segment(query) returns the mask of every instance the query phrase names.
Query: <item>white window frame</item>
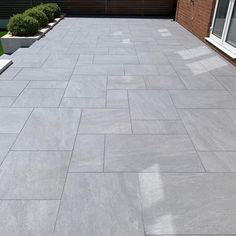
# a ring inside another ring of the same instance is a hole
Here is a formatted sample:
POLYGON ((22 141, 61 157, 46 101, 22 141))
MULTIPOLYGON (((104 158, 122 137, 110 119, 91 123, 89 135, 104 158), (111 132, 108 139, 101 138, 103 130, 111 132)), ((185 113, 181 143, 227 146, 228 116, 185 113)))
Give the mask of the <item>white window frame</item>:
POLYGON ((221 38, 218 37, 213 34, 214 25, 215 23, 217 10, 218 8, 219 0, 217 0, 216 3, 216 5, 213 17, 212 25, 210 29, 210 41, 215 43, 214 44, 214 45, 219 47, 222 50, 226 52, 228 51, 236 55, 236 47, 233 46, 226 42, 230 25, 232 16, 234 8, 235 3, 236 5, 236 0, 230 0, 225 22, 224 27, 221 38))

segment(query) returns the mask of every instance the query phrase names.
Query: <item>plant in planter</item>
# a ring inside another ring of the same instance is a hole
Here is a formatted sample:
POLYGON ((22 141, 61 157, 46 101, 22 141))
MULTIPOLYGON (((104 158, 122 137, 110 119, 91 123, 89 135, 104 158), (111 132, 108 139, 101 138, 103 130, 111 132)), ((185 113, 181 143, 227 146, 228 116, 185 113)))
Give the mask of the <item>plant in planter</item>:
POLYGON ((48 24, 48 19, 45 13, 42 11, 36 8, 32 8, 27 10, 24 12, 24 16, 25 15, 32 17, 38 21, 39 23, 41 28, 43 28, 47 26, 48 24))
POLYGON ((34 36, 38 31, 40 27, 39 22, 35 19, 32 17, 22 14, 17 14, 10 18, 9 22, 7 26, 8 29, 12 36, 34 36))
POLYGON ((54 10, 49 6, 47 5, 49 4, 41 4, 35 7, 35 8, 44 12, 47 17, 49 22, 53 22, 54 20, 54 10))
POLYGON ((44 4, 46 5, 52 9, 54 13, 54 17, 57 18, 59 18, 61 15, 61 10, 58 4, 56 3, 46 3, 48 4, 44 4))

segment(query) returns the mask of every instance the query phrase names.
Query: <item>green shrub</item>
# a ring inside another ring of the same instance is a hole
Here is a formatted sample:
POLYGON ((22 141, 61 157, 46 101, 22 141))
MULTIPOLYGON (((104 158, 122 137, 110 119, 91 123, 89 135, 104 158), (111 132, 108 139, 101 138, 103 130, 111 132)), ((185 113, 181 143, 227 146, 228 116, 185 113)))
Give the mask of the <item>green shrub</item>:
POLYGON ((47 17, 49 22, 52 22, 54 19, 54 11, 51 7, 46 4, 41 4, 35 7, 35 8, 42 11, 46 14, 47 17))
POLYGON ((48 19, 45 13, 44 12, 39 10, 40 9, 33 8, 31 9, 29 9, 24 12, 25 15, 32 17, 37 20, 42 28, 47 26, 48 22, 48 19))
POLYGON ((46 5, 52 9, 54 13, 54 17, 57 18, 61 16, 61 10, 58 4, 56 3, 47 3, 49 4, 44 4, 46 5))
POLYGON ((9 32, 14 36, 34 36, 38 31, 40 27, 40 26, 37 20, 29 16, 22 14, 17 14, 12 17, 11 17, 7 26, 9 32))

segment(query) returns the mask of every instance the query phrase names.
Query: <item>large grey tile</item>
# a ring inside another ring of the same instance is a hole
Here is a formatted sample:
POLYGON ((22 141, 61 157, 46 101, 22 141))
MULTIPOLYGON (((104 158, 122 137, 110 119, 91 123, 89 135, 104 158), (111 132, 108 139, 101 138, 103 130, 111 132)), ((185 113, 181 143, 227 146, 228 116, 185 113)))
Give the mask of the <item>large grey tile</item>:
POLYGON ((0 108, 0 133, 19 133, 24 125, 32 110, 32 109, 27 108, 23 109, 17 108, 0 108))
POLYGON ((1 164, 4 159, 6 155, 10 149, 15 140, 17 135, 15 134, 0 134, 0 166, 1 164))
POLYGON ((18 96, 27 85, 28 82, 26 81, 0 81, 0 96, 18 96))
POLYGON ((204 234, 220 234, 224 235, 236 233, 236 227, 234 223, 236 214, 236 196, 235 191, 236 187, 234 174, 159 174, 149 174, 145 173, 139 175, 142 199, 143 213, 146 234, 155 234, 159 235, 166 234, 183 234, 187 235, 204 234))
POLYGON ((104 149, 104 136, 102 135, 78 135, 76 139, 75 147, 74 147, 69 171, 72 172, 101 172, 103 171, 104 149))
POLYGON ((132 120, 132 129, 134 134, 185 134, 186 132, 185 128, 182 122, 183 121, 177 120, 172 121, 170 120, 132 120))
POLYGON ((103 236, 118 235, 143 236, 144 232, 141 215, 140 206, 140 199, 137 175, 127 174, 107 174, 102 173, 98 174, 69 174, 67 180, 55 231, 55 235, 73 236, 82 235, 88 235, 92 236, 103 235, 103 236))
POLYGON ((108 83, 107 88, 110 89, 145 89, 145 82, 142 76, 108 76, 108 83))
POLYGON ((188 110, 181 110, 180 113, 182 119, 189 134, 195 145, 199 151, 232 151, 236 150, 236 110, 223 110, 209 109, 211 110, 203 109, 190 109, 188 110))
POLYGON ((78 59, 78 55, 59 54, 52 54, 54 55, 50 55, 44 63, 42 67, 45 68, 74 68, 75 64, 76 64, 78 59))
POLYGON ((0 97, 0 107, 11 107, 11 106, 15 100, 17 98, 15 97, 0 97))
POLYGON ((139 54, 138 52, 138 56, 140 63, 141 64, 145 64, 149 65, 151 64, 160 65, 160 64, 162 65, 169 64, 167 57, 162 53, 158 52, 159 53, 144 52, 140 52, 139 54))
POLYGON ((228 90, 236 90, 236 81, 235 76, 215 76, 217 80, 218 81, 228 90))
POLYGON ((59 206, 59 201, 55 200, 5 200, 0 202, 0 222, 1 234, 5 236, 29 236, 36 235, 45 236, 52 235, 56 219, 57 213, 59 206))
POLYGON ((85 75, 124 75, 124 69, 123 65, 116 64, 114 65, 110 64, 112 65, 102 64, 104 65, 98 65, 92 64, 94 65, 80 65, 75 68, 74 73, 74 74, 85 75))
POLYGON ((185 89, 185 87, 183 83, 178 77, 179 76, 173 76, 175 75, 169 76, 162 76, 156 75, 158 76, 145 76, 144 78, 146 82, 148 90, 149 89, 185 89))
POLYGON ((55 69, 49 68, 25 68, 13 79, 16 80, 28 80, 28 81, 32 80, 36 80, 38 81, 43 80, 54 81, 69 80, 72 72, 72 69, 65 69, 53 68, 55 69))
POLYGON ((81 111, 78 109, 47 108, 46 108, 36 108, 32 114, 26 125, 20 134, 13 148, 16 150, 72 150, 80 117, 81 111))
POLYGON ((13 107, 58 107, 60 103, 62 97, 64 93, 64 89, 25 89, 21 95, 17 98, 13 105, 13 107))
POLYGON ((199 152, 199 155, 204 166, 207 172, 236 172, 236 152, 199 152))
POLYGON ((137 91, 131 90, 133 91, 129 91, 129 98, 131 115, 132 119, 150 119, 148 120, 156 119, 171 120, 178 119, 178 115, 169 95, 168 92, 164 91, 146 90, 141 90, 137 91))
POLYGON ((10 67, 2 73, 0 75, 0 80, 12 80, 22 69, 23 68, 18 68, 10 67))
POLYGON ((183 90, 179 91, 170 91, 170 94, 176 107, 179 108, 236 108, 236 101, 229 92, 221 90, 211 90, 213 91, 205 90, 183 90))
POLYGON ((117 134, 115 133, 122 134, 130 134, 131 132, 131 125, 130 121, 129 112, 127 109, 84 109, 83 111, 79 129, 79 133, 92 134, 117 134))
POLYGON ((105 156, 105 171, 121 171, 150 172, 199 172, 204 171, 202 167, 196 152, 190 140, 187 135, 121 135, 123 136, 115 135, 109 136, 106 137, 105 156))
POLYGON ((27 87, 27 88, 34 89, 65 89, 67 86, 68 82, 66 81, 30 81, 30 82, 27 87))
POLYGON ((0 175, 1 179, 0 184, 0 199, 60 199, 62 193, 70 158, 70 152, 21 152, 10 152, 0 168, 0 175))
POLYGON ((84 77, 75 78, 75 76, 73 76, 71 81, 69 83, 65 92, 64 98, 65 97, 87 97, 92 98, 101 97, 105 97, 106 93, 106 81, 107 81, 106 77, 93 77, 87 76, 89 77, 83 76, 84 77))

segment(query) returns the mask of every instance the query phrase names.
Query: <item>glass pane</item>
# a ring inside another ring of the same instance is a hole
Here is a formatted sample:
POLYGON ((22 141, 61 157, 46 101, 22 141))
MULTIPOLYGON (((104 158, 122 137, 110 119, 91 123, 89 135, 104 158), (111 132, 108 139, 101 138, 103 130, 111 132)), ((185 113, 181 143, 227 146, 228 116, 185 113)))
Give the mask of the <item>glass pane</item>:
POLYGON ((227 39, 227 43, 228 43, 233 46, 236 47, 236 5, 235 3, 234 9, 233 11, 231 20, 229 29, 227 39))
POLYGON ((216 14, 215 19, 213 30, 213 34, 221 39, 223 31, 225 22, 230 0, 219 0, 219 1, 216 14))

